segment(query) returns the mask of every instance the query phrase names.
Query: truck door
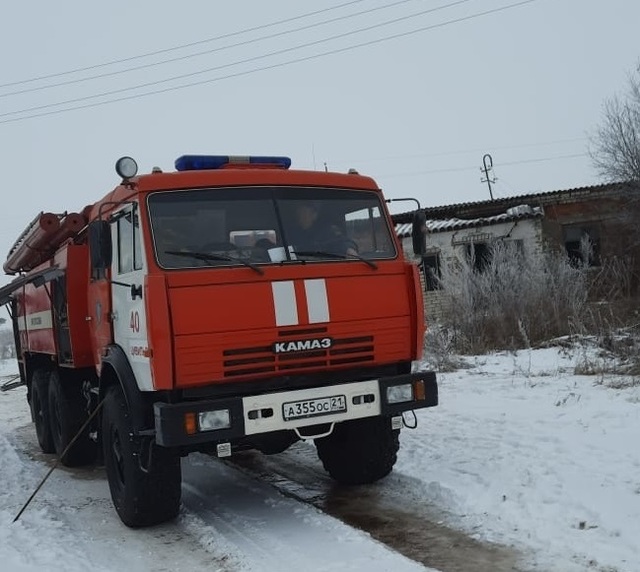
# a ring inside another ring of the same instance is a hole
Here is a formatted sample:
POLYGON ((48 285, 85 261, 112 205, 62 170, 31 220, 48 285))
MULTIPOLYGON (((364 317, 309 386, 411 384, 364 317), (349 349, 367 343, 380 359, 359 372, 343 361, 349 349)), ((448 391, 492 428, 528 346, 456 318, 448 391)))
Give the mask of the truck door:
POLYGON ((127 356, 141 390, 153 390, 150 364, 150 349, 147 331, 146 313, 144 299, 144 279, 147 273, 138 214, 138 205, 128 205, 116 214, 112 223, 113 256, 112 261, 112 297, 114 342, 122 348, 127 356))
POLYGON ((101 366, 101 361, 104 354, 104 349, 110 345, 113 341, 112 321, 110 285, 105 272, 96 272, 92 269, 92 278, 89 283, 88 292, 88 314, 86 318, 90 323, 90 333, 92 340, 94 359, 99 369, 101 366))

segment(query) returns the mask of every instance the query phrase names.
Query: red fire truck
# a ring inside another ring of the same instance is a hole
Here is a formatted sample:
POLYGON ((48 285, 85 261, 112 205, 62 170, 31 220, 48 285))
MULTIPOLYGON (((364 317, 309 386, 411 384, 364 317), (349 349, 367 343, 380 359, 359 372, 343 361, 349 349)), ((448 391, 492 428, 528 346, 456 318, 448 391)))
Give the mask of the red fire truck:
MULTIPOLYGON (((288 157, 190 156, 179 157, 173 171, 138 175, 135 160, 125 156, 115 164, 121 183, 102 199, 76 213, 40 213, 10 249, 3 270, 17 278, 0 290, 0 303, 9 304, 19 359, 39 445, 45 453, 56 453, 67 467, 103 460, 115 509, 125 525, 136 527, 160 523, 178 515, 181 493, 181 457, 196 450, 226 458, 236 451, 256 449, 268 454, 282 452, 297 440, 314 440, 320 460, 333 479, 346 484, 370 483, 387 475, 395 464, 404 412, 437 405, 437 385, 434 372, 412 372, 412 363, 421 357, 424 329, 423 303, 417 267, 404 257, 380 189, 372 179, 358 174, 291 170, 288 157)), ((412 242, 417 255, 424 251, 424 219, 415 217, 412 242)))

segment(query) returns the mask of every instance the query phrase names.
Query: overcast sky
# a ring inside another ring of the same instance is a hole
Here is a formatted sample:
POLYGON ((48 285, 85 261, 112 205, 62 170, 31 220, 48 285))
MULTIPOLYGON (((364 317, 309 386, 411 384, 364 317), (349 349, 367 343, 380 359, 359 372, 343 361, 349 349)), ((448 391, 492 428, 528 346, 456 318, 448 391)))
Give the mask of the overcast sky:
POLYGON ((172 171, 175 158, 184 153, 289 155, 297 168, 345 171, 352 167, 375 178, 390 198, 414 196, 425 206, 489 199, 488 186, 480 181, 483 154, 492 154, 495 198, 599 183, 587 155, 588 137, 600 120, 604 100, 625 87, 627 76, 640 61, 639 0, 394 0, 238 1, 113 0, 100 3, 81 0, 4 2, 0 43, 0 152, 3 206, 0 216, 1 260, 24 227, 39 211, 76 211, 107 193, 118 181, 112 166, 121 155, 132 155, 145 173, 155 166, 172 171))

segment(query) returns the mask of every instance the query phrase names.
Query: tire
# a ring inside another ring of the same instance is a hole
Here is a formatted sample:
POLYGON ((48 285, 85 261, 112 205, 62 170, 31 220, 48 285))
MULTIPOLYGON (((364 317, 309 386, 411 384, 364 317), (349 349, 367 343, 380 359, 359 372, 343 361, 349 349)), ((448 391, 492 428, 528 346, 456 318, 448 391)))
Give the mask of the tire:
POLYGON ((49 418, 48 393, 48 370, 38 369, 33 372, 31 383, 31 395, 30 402, 32 417, 35 423, 36 436, 40 447, 43 453, 55 453, 55 448, 49 418))
POLYGON ((118 385, 109 389, 105 400, 101 424, 104 459, 112 500, 117 513, 124 524, 130 527, 152 526, 175 518, 179 512, 181 492, 181 477, 180 456, 174 451, 158 446, 154 442, 148 443, 151 461, 144 471, 139 461, 141 452, 147 450, 142 438, 134 436, 131 418, 122 390, 118 385))
POLYGON ((58 371, 54 370, 50 375, 48 396, 49 406, 49 415, 52 437, 56 453, 64 466, 73 467, 90 464, 96 459, 97 451, 97 443, 90 438, 90 427, 87 427, 63 457, 62 454, 81 428, 88 417, 88 412, 86 400, 82 393, 81 385, 74 380, 68 380, 62 381, 58 371))
POLYGON ((343 484, 354 485, 373 483, 389 474, 395 464, 399 447, 399 430, 392 430, 390 419, 385 417, 377 417, 344 422, 335 426, 334 430, 330 436, 315 440, 318 455, 325 469, 333 479, 343 484))

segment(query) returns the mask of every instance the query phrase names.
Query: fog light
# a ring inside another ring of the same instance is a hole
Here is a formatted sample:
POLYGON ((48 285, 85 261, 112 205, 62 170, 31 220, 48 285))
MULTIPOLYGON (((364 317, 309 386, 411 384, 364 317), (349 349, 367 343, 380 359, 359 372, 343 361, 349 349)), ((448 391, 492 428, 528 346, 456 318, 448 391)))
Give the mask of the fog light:
POLYGON ((387 403, 393 404, 411 401, 413 400, 413 394, 411 382, 406 384, 391 386, 387 387, 387 403))
POLYGON ((223 410, 207 411, 198 413, 198 421, 199 431, 209 431, 229 428, 231 426, 230 419, 230 413, 228 409, 223 410))

